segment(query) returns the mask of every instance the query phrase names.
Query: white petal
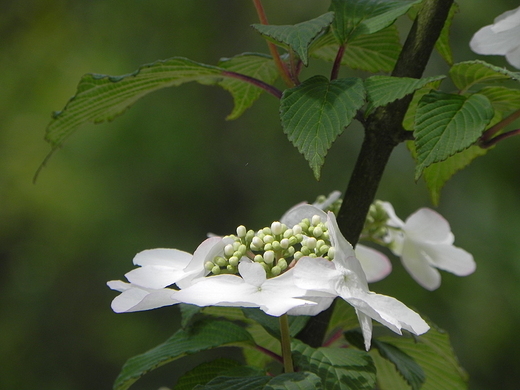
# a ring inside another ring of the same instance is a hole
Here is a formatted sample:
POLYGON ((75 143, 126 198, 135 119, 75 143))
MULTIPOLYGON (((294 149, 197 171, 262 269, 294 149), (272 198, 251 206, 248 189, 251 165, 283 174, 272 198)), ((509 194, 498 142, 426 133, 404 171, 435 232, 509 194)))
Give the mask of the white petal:
POLYGON ((371 293, 362 293, 352 298, 348 299, 348 302, 353 305, 356 309, 360 311, 386 326, 395 332, 401 335, 401 329, 405 329, 417 335, 425 333, 429 328, 428 324, 415 312, 398 300, 391 297, 370 292, 371 293))
POLYGON ((404 222, 398 217, 397 216, 393 207, 390 202, 382 201, 378 201, 386 212, 389 218, 388 223, 389 226, 397 227, 401 227, 404 226, 404 222))
POLYGON ((254 286, 259 287, 266 281, 266 273, 264 268, 258 263, 246 261, 239 262, 238 269, 240 274, 246 283, 250 284, 254 286))
POLYGON ((359 261, 366 276, 367 282, 372 283, 380 280, 386 277, 391 272, 392 268, 391 262, 385 255, 378 251, 360 244, 358 244, 355 249, 355 253, 356 257, 359 261))
POLYGON ((417 240, 441 243, 453 243, 453 236, 448 222, 438 213, 433 210, 426 208, 421 208, 408 217, 403 228, 407 237, 417 240))
POLYGON ((336 270, 335 264, 328 260, 321 258, 301 257, 293 268, 294 281, 297 286, 305 290, 320 291, 332 294, 338 294, 335 288, 336 280, 342 279, 341 273, 336 270))
POLYGON ((409 240, 407 240, 404 245, 401 260, 403 265, 415 281, 423 287, 431 291, 437 289, 441 283, 441 278, 439 273, 435 268, 431 266, 426 256, 414 243, 409 240))
POLYGON ((185 269, 186 273, 197 272, 204 269, 204 265, 206 261, 211 261, 215 257, 223 254, 224 246, 233 241, 231 238, 225 239, 221 237, 211 237, 202 242, 195 251, 192 259, 186 267, 185 269))
POLYGON ((436 267, 452 273, 458 276, 466 276, 474 272, 476 268, 476 265, 472 255, 463 249, 449 245, 439 245, 423 244, 422 249, 430 258, 430 263, 436 267))
POLYGON ((360 311, 356 308, 356 314, 358 318, 364 339, 365 349, 368 351, 370 348, 371 344, 372 330, 373 328, 372 321, 371 317, 360 311))
MULTIPOLYGON (((506 58, 507 60, 510 64, 518 69, 520 69, 520 45, 517 46, 517 47, 510 51, 506 54, 506 58)), ((520 36, 520 32, 518 32, 519 37, 520 36)))
POLYGON ((520 7, 516 8, 517 9, 507 11, 495 18, 494 23, 492 27, 493 31, 497 33, 512 29, 520 25, 520 7))
POLYGON ((341 195, 341 191, 334 191, 329 194, 329 195, 325 200, 324 202, 320 203, 314 202, 312 205, 322 210, 324 210, 331 206, 331 205, 339 199, 341 195))
POLYGON ((133 262, 136 265, 142 266, 151 265, 156 265, 167 266, 178 269, 182 269, 187 266, 187 265, 192 258, 192 254, 175 249, 167 249, 159 248, 157 249, 151 249, 140 252, 134 257, 133 262))
POLYGON ((333 301, 336 297, 336 295, 314 291, 308 291, 307 294, 312 294, 312 296, 305 295, 299 298, 305 298, 306 301, 316 302, 316 305, 310 305, 300 306, 290 309, 286 314, 293 315, 299 315, 314 316, 330 307, 333 301), (318 296, 319 293, 322 296, 318 296))
POLYGON ((113 290, 122 292, 130 288, 131 288, 131 284, 123 282, 124 281, 118 280, 113 280, 107 282, 108 287, 113 290))
POLYGON ((283 215, 280 221, 289 227, 291 227, 299 223, 304 219, 307 218, 311 219, 314 215, 318 215, 322 218, 322 222, 326 220, 326 213, 318 208, 314 206, 307 204, 300 204, 295 206, 283 215))
POLYGON ((125 274, 125 276, 132 284, 151 289, 159 289, 173 284, 185 276, 185 272, 181 269, 177 269, 167 266, 143 266, 143 267, 135 269, 125 274))
POLYGON ((124 291, 113 300, 111 306, 115 313, 142 311, 153 309, 178 303, 174 298, 175 290, 165 289, 150 291, 136 287, 132 287, 124 291))

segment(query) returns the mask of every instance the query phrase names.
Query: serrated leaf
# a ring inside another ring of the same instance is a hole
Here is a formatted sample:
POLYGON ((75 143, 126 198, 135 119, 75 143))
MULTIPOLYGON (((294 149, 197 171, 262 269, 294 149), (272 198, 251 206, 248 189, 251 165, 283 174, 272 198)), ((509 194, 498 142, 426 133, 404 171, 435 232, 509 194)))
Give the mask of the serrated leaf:
POLYGON ((333 142, 351 122, 359 108, 364 104, 365 92, 362 79, 354 78, 347 78, 330 81, 323 76, 314 76, 294 88, 285 90, 282 96, 280 110, 282 125, 289 139, 305 157, 318 180, 320 176, 320 171, 327 153, 333 142))
POLYGON ((221 358, 208 362, 203 363, 196 367, 179 378, 175 387, 175 390, 192 390, 197 385, 201 385, 205 384, 214 378, 225 373, 229 370, 240 365, 237 361, 225 358, 221 358))
MULTIPOLYGON (((231 58, 221 59, 218 65, 222 68, 231 71, 246 75, 262 81, 268 84, 273 84, 279 74, 275 64, 271 57, 266 55, 254 53, 245 53, 231 58)), ((234 106, 233 111, 225 118, 229 120, 238 118, 242 113, 254 103, 262 93, 263 90, 253 85, 236 79, 227 78, 219 82, 219 85, 230 92, 234 99, 234 106)))
POLYGON ((472 145, 481 135, 483 131, 494 116, 494 111, 489 101, 485 96, 477 94, 467 96, 449 94, 433 91, 422 97, 417 108, 414 134, 417 153, 416 180, 420 177, 424 169, 434 163, 442 161, 472 145))
MULTIPOLYGON (((346 45, 344 55, 342 56, 341 65, 356 69, 374 73, 379 72, 390 72, 394 67, 401 50, 401 46, 398 31, 395 25, 391 26, 372 34, 358 36, 349 41, 346 45)), ((339 45, 331 32, 321 37, 311 46, 310 51, 311 56, 332 62, 335 60, 339 47, 339 45)))
POLYGON ((359 35, 371 34, 381 30, 391 25, 400 16, 405 14, 412 5, 420 2, 423 0, 407 1, 367 0, 332 0, 330 10, 335 12, 335 18, 332 25, 334 34, 339 43, 343 44, 359 35))
POLYGON ((372 109, 380 106, 384 106, 394 101, 402 98, 435 81, 442 80, 446 76, 437 76, 419 79, 378 75, 367 78, 364 80, 367 96, 368 106, 366 111, 371 111, 372 109))
POLYGON ((435 47, 441 56, 449 65, 453 65, 453 57, 450 42, 450 30, 453 19, 456 13, 459 12, 459 7, 457 3, 453 2, 442 30, 439 37, 436 42, 435 47))
POLYGON ((376 373, 374 364, 368 353, 348 348, 337 348, 325 347, 314 349, 296 340, 292 343, 293 359, 296 367, 302 370, 313 372, 321 378, 324 389, 331 390, 371 390, 375 387, 376 373))
POLYGON ((67 137, 79 126, 88 122, 98 123, 112 120, 123 112, 139 99, 149 93, 162 88, 179 85, 187 82, 194 81, 205 83, 211 83, 219 81, 222 77, 224 69, 195 62, 186 58, 176 57, 167 60, 159 61, 142 66, 133 73, 121 76, 113 76, 94 74, 88 74, 82 77, 78 86, 76 94, 71 98, 63 110, 53 114, 53 118, 46 130, 45 140, 51 144, 53 150, 60 146, 67 137))
MULTIPOLYGON (((278 339, 281 339, 279 317, 274 317, 266 314, 258 308, 242 308, 242 311, 247 318, 259 324, 265 328, 267 332, 278 339)), ((296 335, 303 328, 310 318, 309 316, 288 316, 289 328, 289 333, 291 337, 296 335)))
POLYGON ((312 42, 330 26, 334 18, 334 12, 328 12, 314 19, 293 25, 281 25, 281 26, 257 24, 252 25, 261 35, 273 41, 277 44, 285 48, 289 47, 295 52, 305 65, 308 65, 308 49, 312 42))
POLYGON ((204 386, 198 386, 194 388, 197 390, 322 390, 320 377, 310 372, 299 372, 297 373, 287 373, 272 377, 266 376, 244 377, 234 377, 224 376, 216 378, 204 386))
POLYGON ((180 302, 179 306, 181 313, 181 326, 182 328, 186 328, 192 321, 196 314, 200 313, 202 309, 201 307, 194 305, 192 305, 181 303, 180 302))
MULTIPOLYGON (((399 374, 403 377, 413 390, 419 390, 425 381, 425 375, 422 369, 410 356, 393 345, 373 338, 372 343, 372 348, 378 351, 380 356, 392 363, 399 374)), ((346 340, 357 348, 363 350, 364 348, 364 339, 360 330, 352 330, 344 333, 346 340)))
POLYGON ((417 107, 419 103, 423 96, 429 93, 430 91, 438 89, 442 80, 438 80, 430 83, 415 92, 411 102, 410 103, 404 118, 403 121, 403 128, 407 130, 413 130, 415 125, 415 118, 417 107))
POLYGON ((485 87, 479 90, 478 93, 487 97, 496 111, 504 112, 516 110, 520 108, 520 90, 499 86, 494 87, 485 87))
POLYGON ((475 60, 458 63, 452 66, 449 72, 450 77, 457 88, 463 93, 470 89, 473 86, 477 84, 485 83, 508 80, 512 79, 520 81, 520 77, 518 73, 512 72, 504 68, 498 67, 479 60, 475 60))
POLYGON ((181 329, 163 343, 145 353, 129 359, 124 365, 121 372, 116 380, 114 384, 114 390, 125 390, 142 376, 148 372, 183 356, 222 346, 241 345, 253 345, 254 341, 248 332, 243 328, 228 321, 211 320, 200 321, 194 324, 188 329, 181 329))
MULTIPOLYGON (((437 390, 441 389, 460 390, 466 390, 468 378, 466 372, 460 366, 451 346, 448 335, 443 331, 430 324, 431 328, 427 333, 417 337, 381 337, 378 340, 395 346, 405 353, 413 358, 422 368, 426 376, 426 381, 420 390, 437 390)), ((402 378, 397 372, 395 368, 392 364, 372 350, 371 354, 376 364, 378 376, 378 385, 381 390, 396 390, 394 389, 406 390, 411 388, 402 378)))
MULTIPOLYGON (((474 145, 450 157, 443 161, 431 165, 423 170, 423 176, 430 194, 433 205, 439 205, 441 190, 447 181, 457 172, 469 165, 474 159, 487 153, 488 149, 484 149, 474 145)), ((415 159, 415 148, 411 140, 407 145, 415 159)))

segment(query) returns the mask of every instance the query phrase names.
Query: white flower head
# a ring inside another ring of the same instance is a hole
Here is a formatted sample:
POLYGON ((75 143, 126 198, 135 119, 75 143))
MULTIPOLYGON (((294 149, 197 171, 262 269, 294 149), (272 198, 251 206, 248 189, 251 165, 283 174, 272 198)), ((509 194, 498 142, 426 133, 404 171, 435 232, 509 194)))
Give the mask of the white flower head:
POLYGON ((418 335, 427 331, 429 327, 421 317, 402 303, 394 298, 374 293, 369 291, 366 277, 361 265, 350 243, 342 236, 333 213, 329 212, 327 216, 327 223, 332 243, 336 249, 333 261, 320 258, 302 257, 294 267, 294 279, 297 286, 303 289, 318 291, 329 294, 339 296, 355 308, 361 327, 365 342, 366 350, 370 348, 372 332, 372 324, 371 319, 378 321, 400 335, 403 328, 418 335))
POLYGON ((509 63, 520 70, 520 7, 517 8, 506 12, 495 18, 494 24, 483 27, 475 33, 470 42, 471 49, 478 54, 489 55, 504 55, 509 63))
POLYGON ((403 265, 410 274, 420 285, 429 290, 435 290, 440 286, 441 278, 437 268, 450 272, 458 276, 467 276, 475 271, 476 265, 472 255, 464 250, 453 245, 454 238, 448 222, 439 214, 433 210, 426 208, 422 208, 409 216, 405 223, 397 217, 391 204, 387 202, 381 202, 389 216, 388 225, 398 229, 390 229, 387 239, 390 248, 395 255, 400 256, 403 265))

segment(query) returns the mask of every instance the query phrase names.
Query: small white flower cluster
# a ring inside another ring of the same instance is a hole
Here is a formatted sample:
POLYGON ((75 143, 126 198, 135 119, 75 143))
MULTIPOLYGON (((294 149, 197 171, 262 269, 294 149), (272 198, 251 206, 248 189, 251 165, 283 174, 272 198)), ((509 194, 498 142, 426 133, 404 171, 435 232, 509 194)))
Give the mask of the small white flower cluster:
MULTIPOLYGON (((340 192, 332 192, 328 198, 323 197, 313 204, 301 203, 292 208, 269 227, 254 231, 239 225, 234 236, 208 238, 191 254, 175 249, 156 249, 139 252, 133 260, 138 267, 125 275, 129 283, 118 281, 107 282, 109 287, 122 293, 111 302, 113 310, 119 313, 145 310, 182 303, 204 306, 225 306, 258 307, 269 315, 315 315, 329 307, 335 297, 341 297, 355 308, 361 325, 367 350, 370 346, 373 318, 399 334, 403 328, 417 335, 426 332, 429 328, 419 315, 394 298, 370 292, 367 284, 386 277, 391 271, 391 264, 387 257, 374 249, 358 244, 355 251, 339 230, 334 213, 326 210, 338 210, 341 203, 340 192)), ((453 245, 454 237, 446 220, 433 210, 425 208, 418 210, 404 222, 397 217, 391 203, 377 201, 371 206, 362 236, 387 247, 402 260, 403 265, 419 284, 430 291, 440 286, 440 275, 437 269, 442 269, 460 276, 468 275, 476 269, 472 255, 453 245)))

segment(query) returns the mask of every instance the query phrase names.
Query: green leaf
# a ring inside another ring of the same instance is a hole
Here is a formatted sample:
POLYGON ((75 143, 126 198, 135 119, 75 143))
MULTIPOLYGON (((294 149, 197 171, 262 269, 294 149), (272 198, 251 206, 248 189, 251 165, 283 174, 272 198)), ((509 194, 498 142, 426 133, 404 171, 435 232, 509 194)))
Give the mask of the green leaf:
POLYGON ((225 69, 195 62, 185 58, 175 57, 170 59, 156 62, 142 66, 133 73, 121 76, 113 76, 94 74, 88 74, 83 76, 77 88, 76 94, 71 98, 63 110, 53 114, 53 118, 46 130, 45 140, 51 144, 53 150, 59 147, 68 136, 79 126, 88 122, 98 123, 112 120, 121 114, 140 98, 156 90, 167 87, 176 86, 192 81, 197 81, 204 84, 219 82, 225 75, 225 69))
MULTIPOLYGON (((401 46, 398 31, 395 25, 391 26, 372 34, 357 36, 347 43, 344 54, 341 61, 341 65, 347 66, 353 69, 357 69, 375 73, 380 71, 385 72, 390 72, 394 67, 401 50, 401 46)), ((339 46, 333 34, 331 32, 317 39, 310 49, 310 55, 317 58, 332 62, 335 60, 339 46)))
POLYGON ((422 97, 417 108, 414 135, 417 152, 416 181, 421 175, 423 170, 431 164, 445 160, 449 157, 471 146, 481 135, 486 126, 494 116, 494 111, 488 99, 484 95, 475 94, 467 97, 433 91, 422 97))
POLYGON ((395 77, 389 76, 377 75, 368 78, 364 80, 367 96, 368 106, 366 111, 370 111, 374 108, 387 105, 389 103, 402 98, 412 93, 430 83, 445 78, 445 76, 437 76, 420 79, 395 77))
MULTIPOLYGON (((377 350, 379 352, 380 356, 392 363, 399 374, 403 377, 413 390, 419 390, 425 381, 425 374, 421 367, 408 355, 395 346, 391 344, 374 339, 372 341, 372 348, 377 350)), ((359 349, 364 349, 364 340, 361 331, 357 330, 352 330, 344 333, 345 338, 349 343, 359 349)))
POLYGON ((194 305, 192 305, 181 303, 180 302, 179 306, 181 313, 181 325, 184 329, 185 328, 191 323, 196 314, 200 313, 202 309, 201 307, 194 305))
POLYGON ((403 128, 407 130, 413 130, 415 125, 415 117, 418 105, 423 96, 429 93, 430 91, 438 89, 440 85, 442 80, 438 80, 430 83, 415 92, 411 102, 410 103, 407 111, 403 120, 403 128))
POLYGON ((371 390, 375 387, 376 373, 374 364, 368 353, 348 348, 338 348, 324 347, 315 349, 295 340, 292 345, 294 364, 301 370, 310 371, 316 374, 321 378, 324 389, 331 390, 371 390))
POLYGON ((458 63, 452 66, 449 72, 450 77, 457 88, 463 93, 470 89, 473 86, 478 84, 515 79, 520 81, 520 77, 518 73, 512 72, 504 68, 498 67, 479 60, 473 60, 475 61, 470 61, 458 63))
POLYGON ((243 328, 228 321, 208 320, 204 320, 194 324, 190 329, 181 329, 163 343, 143 354, 133 357, 126 362, 114 385, 114 390, 125 390, 142 376, 148 372, 153 370, 163 365, 186 355, 193 354, 205 350, 223 346, 236 346, 253 345, 254 341, 248 332, 243 328))
MULTIPOLYGON (((222 68, 231 71, 246 75, 262 81, 268 84, 273 84, 279 75, 275 64, 271 57, 266 55, 253 53, 245 53, 231 58, 221 59, 218 65, 222 68)), ((234 107, 232 112, 225 118, 229 120, 238 118, 242 113, 254 103, 262 93, 263 90, 251 84, 243 82, 237 79, 227 78, 219 82, 219 85, 230 92, 234 99, 234 107)))
POLYGON ((406 13, 411 6, 423 0, 407 1, 369 0, 333 0, 329 9, 335 13, 335 18, 332 27, 337 40, 341 44, 343 44, 359 35, 375 33, 391 25, 400 16, 406 13))
POLYGON ((314 76, 296 87, 284 91, 281 101, 280 109, 282 125, 289 139, 305 157, 314 173, 315 177, 319 180, 321 167, 328 150, 334 141, 351 122, 359 108, 364 104, 365 92, 362 79, 354 78, 347 78, 330 81, 323 76, 314 76))
POLYGON ((238 377, 222 376, 216 378, 204 386, 198 386, 193 389, 200 390, 322 390, 320 377, 310 372, 299 372, 297 373, 289 373, 283 374, 273 377, 265 376, 243 377, 238 377))
MULTIPOLYGON (((488 149, 484 149, 474 145, 450 157, 445 160, 431 165, 424 169, 423 176, 429 190, 432 202, 435 206, 439 204, 441 190, 445 184, 455 173, 469 165, 474 159, 487 153, 488 149)), ((415 154, 414 145, 411 141, 407 143, 413 155, 415 154)))
MULTIPOLYGON (((417 363, 422 367, 426 377, 426 381, 420 390, 437 390, 441 389, 460 390, 466 390, 468 378, 466 373, 460 365, 453 351, 447 334, 430 323, 431 328, 426 334, 416 337, 394 337, 390 336, 378 338, 379 341, 393 345, 403 352, 410 356, 417 363)), ((403 379, 396 370, 394 365, 371 349, 370 355, 373 357, 377 370, 378 389, 383 390, 406 390, 412 388, 403 379)))
POLYGON ((450 43, 450 30, 453 19, 455 15, 459 10, 458 3, 454 2, 451 7, 448 16, 438 39, 436 42, 435 47, 441 56, 449 65, 453 65, 453 57, 451 48, 450 43))
POLYGON ((225 358, 221 358, 210 362, 203 363, 179 378, 175 387, 175 390, 192 390, 197 385, 201 385, 205 384, 216 377, 225 373, 231 369, 240 366, 240 365, 237 361, 225 358))
POLYGON ((328 336, 340 329, 344 331, 352 329, 359 327, 359 321, 354 308, 349 304, 345 301, 341 299, 336 299, 334 306, 333 314, 329 323, 328 332, 328 336))
POLYGON ((257 24, 252 25, 261 35, 273 41, 277 44, 283 47, 292 49, 299 57, 305 65, 308 65, 308 49, 313 40, 322 34, 330 25, 334 18, 334 12, 328 12, 314 19, 293 25, 281 25, 281 26, 257 24))
POLYGON ((479 90, 478 93, 487 97, 490 101, 495 110, 501 112, 506 112, 516 110, 520 108, 520 90, 499 86, 489 87, 485 87, 479 90))

